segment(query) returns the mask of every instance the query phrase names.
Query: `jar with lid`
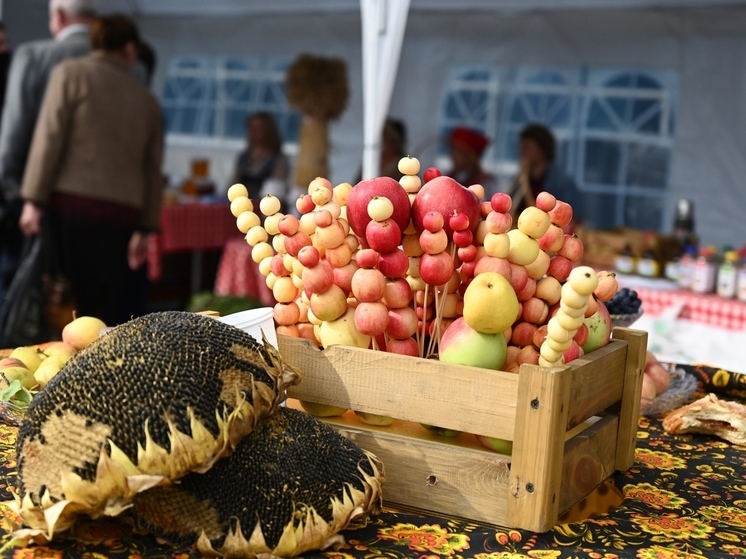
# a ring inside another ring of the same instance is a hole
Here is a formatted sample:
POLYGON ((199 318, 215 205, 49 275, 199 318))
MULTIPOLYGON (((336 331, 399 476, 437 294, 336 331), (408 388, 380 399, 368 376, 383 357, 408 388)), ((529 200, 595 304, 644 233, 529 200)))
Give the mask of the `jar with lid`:
POLYGON ((634 274, 636 270, 636 262, 630 245, 626 245, 624 249, 617 255, 614 266, 616 272, 624 274, 634 274))
POLYGON ((716 254, 712 247, 703 247, 699 252, 698 256, 693 264, 691 278, 691 290, 697 293, 710 293, 714 291, 715 287, 717 268, 716 254))
POLYGON ((681 289, 690 289, 693 272, 693 266, 697 254, 697 250, 695 246, 691 244, 685 246, 683 253, 679 260, 678 271, 678 277, 677 281, 678 285, 681 289))
POLYGON ((647 249, 642 255, 637 262, 637 272, 640 276, 649 277, 658 277, 660 274, 660 266, 651 249, 647 249))
POLYGON ((740 265, 740 260, 739 255, 736 251, 730 250, 725 253, 723 261, 718 270, 717 283, 717 293, 720 297, 727 298, 734 298, 737 293, 737 284, 740 265))

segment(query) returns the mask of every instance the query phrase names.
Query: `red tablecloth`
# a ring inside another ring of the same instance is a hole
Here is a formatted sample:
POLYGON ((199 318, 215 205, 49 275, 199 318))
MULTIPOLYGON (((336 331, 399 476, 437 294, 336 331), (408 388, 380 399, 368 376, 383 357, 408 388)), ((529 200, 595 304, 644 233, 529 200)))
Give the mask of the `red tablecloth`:
POLYGON ((157 281, 161 276, 161 254, 188 251, 221 250, 229 239, 237 239, 243 242, 242 235, 237 229, 235 219, 231 213, 227 202, 195 203, 179 203, 164 205, 161 212, 161 231, 150 239, 148 255, 149 276, 152 281, 157 281))
POLYGON ((259 300, 266 306, 274 306, 276 302, 271 291, 266 285, 265 279, 259 271, 258 266, 251 257, 251 248, 243 238, 228 240, 225 245, 218 268, 214 290, 216 295, 228 295, 253 298, 259 300))
POLYGON ((679 316, 712 325, 735 330, 742 330, 746 328, 746 303, 732 299, 725 299, 713 294, 701 294, 679 290, 658 290, 651 288, 637 286, 632 288, 637 292, 642 302, 642 306, 646 314, 657 315, 667 308, 673 305, 683 303, 683 308, 679 316))

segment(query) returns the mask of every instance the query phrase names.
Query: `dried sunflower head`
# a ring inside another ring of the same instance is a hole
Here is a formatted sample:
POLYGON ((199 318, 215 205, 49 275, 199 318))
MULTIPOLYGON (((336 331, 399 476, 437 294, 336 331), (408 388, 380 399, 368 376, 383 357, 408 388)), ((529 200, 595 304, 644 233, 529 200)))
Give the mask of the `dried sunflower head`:
POLYGON ((376 457, 365 451, 321 421, 301 411, 283 408, 266 419, 249 435, 243 439, 234 453, 203 474, 189 474, 177 484, 152 489, 134 496, 133 509, 137 525, 161 538, 186 547, 196 545, 200 552, 209 556, 220 555, 227 558, 243 558, 261 556, 289 557, 343 543, 340 532, 354 519, 379 511, 384 470, 376 457))
POLYGON ((33 400, 21 425, 17 441, 19 513, 30 529, 16 531, 15 543, 47 542, 55 533, 69 528, 78 514, 115 515, 128 506, 134 494, 181 477, 192 471, 205 471, 234 448, 263 418, 272 413, 283 399, 286 387, 301 380, 295 370, 284 365, 278 353, 268 344, 259 344, 245 332, 211 318, 184 312, 153 313, 117 327, 73 358, 33 400))

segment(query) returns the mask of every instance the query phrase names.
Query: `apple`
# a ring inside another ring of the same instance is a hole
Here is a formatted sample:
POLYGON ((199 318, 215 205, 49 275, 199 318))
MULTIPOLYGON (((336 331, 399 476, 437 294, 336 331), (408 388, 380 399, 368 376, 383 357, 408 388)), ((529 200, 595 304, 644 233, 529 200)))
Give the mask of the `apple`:
POLYGON ((454 264, 450 255, 446 252, 442 252, 437 254, 430 254, 426 253, 422 255, 419 268, 420 277, 428 284, 432 286, 439 286, 447 283, 450 279, 454 269, 454 264))
POLYGON ((561 291, 561 283, 555 278, 551 276, 547 276, 538 281, 536 289, 535 296, 547 302, 548 305, 554 305, 560 301, 561 291))
POLYGON ((347 265, 352 260, 352 251, 347 243, 343 242, 339 246, 326 248, 325 253, 325 259, 335 268, 347 265))
POLYGON ((436 167, 428 167, 423 173, 423 182, 426 183, 437 177, 442 176, 442 172, 436 167))
POLYGON ((467 229, 463 230, 455 230, 453 234, 453 242, 456 247, 464 247, 469 246, 472 244, 474 236, 471 230, 467 229))
MULTIPOLYGON (((450 216, 456 213, 463 213, 468 219, 471 229, 475 229, 479 221, 480 213, 480 202, 475 193, 466 188, 450 177, 440 176, 425 183, 417 195, 412 206, 412 220, 416 230, 421 233, 424 228, 423 219, 425 214, 432 211, 438 212, 444 216, 450 216)), ((446 221, 444 228, 448 236, 452 236, 453 230, 446 221)))
POLYGON ((493 211, 491 205, 489 201, 480 201, 480 216, 485 219, 482 220, 482 221, 487 218, 488 215, 493 211))
POLYGON ((377 265, 378 268, 383 275, 388 278, 396 278, 405 276, 410 266, 410 260, 402 249, 398 248, 394 250, 380 254, 377 265))
POLYGON ((361 181, 354 186, 347 200, 347 218, 350 228, 361 238, 366 237, 366 229, 371 218, 368 214, 368 205, 373 198, 380 197, 385 197, 392 203, 394 210, 390 219, 394 221, 401 231, 406 230, 410 220, 411 208, 407 193, 397 181, 389 177, 384 176, 361 181))
POLYGON ((315 209, 315 204, 309 194, 301 194, 297 199, 295 204, 296 208, 300 214, 307 214, 311 212, 315 209))
POLYGON ((650 403, 650 401, 655 399, 658 395, 656 387, 652 377, 650 375, 644 374, 642 380, 641 403, 650 403))
POLYGON ((519 230, 528 236, 534 239, 539 239, 545 234, 551 225, 551 221, 548 213, 534 206, 529 206, 522 211, 517 222, 517 226, 519 230))
POLYGON ((552 224, 545 233, 545 234, 538 239, 539 246, 543 251, 556 253, 562 246, 564 242, 564 232, 562 228, 552 224))
POLYGON ((520 366, 525 363, 537 365, 539 360, 540 354, 538 350, 532 345, 526 345, 520 349, 519 353, 517 357, 517 362, 520 366))
POLYGON ((506 193, 499 192, 492 195, 490 202, 492 209, 496 212, 506 214, 509 212, 512 206, 512 200, 511 196, 506 193))
POLYGON ((397 309, 407 307, 410 305, 413 296, 412 291, 408 283, 402 276, 398 278, 391 278, 387 279, 382 300, 389 309, 397 309))
POLYGON ((476 261, 473 275, 476 276, 489 272, 497 273, 510 282, 512 279, 512 267, 510 262, 505 258, 498 258, 487 256, 483 256, 476 261))
POLYGON ((496 233, 488 232, 483 239, 484 253, 488 256, 498 258, 507 258, 510 250, 510 240, 507 233, 496 233))
POLYGON ((554 224, 561 228, 563 228, 569 224, 573 216, 573 211, 571 205, 563 201, 557 200, 554 208, 548 212, 552 222, 554 224))
POLYGON ((317 265, 311 267, 307 267, 303 269, 301 278, 303 283, 303 288, 311 293, 322 293, 328 290, 334 283, 333 267, 326 260, 319 260, 317 265))
POLYGON ((598 284, 594 292, 594 294, 600 302, 604 302, 609 301, 617 292, 619 288, 615 272, 610 272, 602 271, 598 273, 598 284))
POLYGON ((371 336, 363 334, 356 329, 354 318, 355 309, 349 308, 338 318, 330 321, 323 321, 318 327, 318 339, 324 349, 333 345, 346 345, 366 349, 370 346, 371 336))
POLYGON ((525 266, 526 269, 530 278, 537 280, 543 278, 547 272, 551 261, 551 258, 547 252, 540 250, 536 260, 532 263, 525 266))
POLYGON ((463 317, 459 317, 444 330, 439 345, 439 360, 443 362, 473 366, 496 370, 500 370, 505 363, 507 352, 507 344, 503 332, 493 333, 484 333, 476 331, 467 324, 463 317))
POLYGON ((380 301, 383 297, 386 284, 386 278, 377 268, 359 268, 352 277, 351 284, 351 291, 358 301, 363 302, 371 302, 380 301))
POLYGON ((542 191, 537 195, 536 200, 536 207, 541 210, 545 212, 549 212, 553 210, 556 205, 557 201, 555 196, 548 192, 542 191))
POLYGON ((357 251, 355 255, 355 259, 357 264, 360 268, 374 268, 377 266, 380 256, 378 252, 372 249, 368 248, 364 248, 357 251))
POLYGON ((296 233, 290 236, 285 236, 284 245, 286 252, 292 256, 296 257, 301 249, 305 246, 310 246, 313 244, 309 234, 299 229, 296 233))
POLYGON ((569 348, 564 351, 562 355, 563 362, 566 364, 571 362, 583 355, 581 347, 573 339, 569 347, 569 348))
POLYGON ((298 252, 297 257, 298 261, 306 268, 311 268, 317 265, 319 261, 320 257, 318 249, 310 245, 302 247, 298 252))
POLYGON ((328 417, 335 417, 343 415, 348 409, 339 407, 321 404, 300 400, 301 407, 310 415, 321 418, 328 417))
POLYGON ((536 325, 529 322, 522 321, 513 326, 511 340, 511 344, 520 347, 524 347, 533 343, 533 337, 537 329, 536 325))
POLYGON ((419 424, 424 428, 436 435, 449 438, 455 437, 462 433, 461 431, 439 427, 431 425, 423 424, 419 424))
POLYGON ((527 301, 535 296, 536 288, 537 285, 534 279, 529 279, 521 290, 515 293, 519 302, 523 303, 527 301))
POLYGON ((77 351, 71 344, 61 341, 52 341, 38 345, 38 349, 48 357, 57 356, 67 361, 76 355, 77 351))
POLYGON ((403 339, 390 338, 386 345, 386 352, 402 355, 417 357, 419 356, 419 350, 416 338, 410 337, 403 339))
POLYGON ((584 321, 583 323, 577 331, 573 338, 574 341, 581 347, 587 343, 589 335, 589 330, 584 321))
POLYGON ((375 302, 359 302, 354 311, 354 317, 355 325, 359 332, 365 335, 376 336, 383 333, 386 329, 389 319, 389 309, 382 303, 377 301, 375 302))
POLYGON ((274 319, 277 324, 287 326, 297 323, 300 317, 300 309, 295 302, 285 303, 279 303, 279 302, 274 305, 273 314, 274 319))
MULTIPOLYGON (((34 347, 28 346, 23 346, 14 349, 9 355, 10 358, 16 359, 21 361, 25 367, 33 373, 47 356, 34 347)), ((70 335, 70 331, 68 331, 68 338, 70 335)), ((86 342, 83 346, 88 345, 86 342)), ((98 332, 96 336, 98 338, 98 332)))
POLYGON ((340 287, 332 284, 329 289, 321 293, 312 293, 310 300, 310 310, 318 319, 324 322, 333 321, 343 316, 347 307, 347 296, 340 287))
POLYGON ((605 304, 599 303, 597 311, 591 317, 583 319, 588 329, 589 333, 587 342, 581 347, 586 355, 590 352, 609 343, 612 330, 612 324, 610 316, 605 304))
POLYGON ((449 240, 445 230, 441 229, 434 232, 424 229, 420 235, 419 239, 419 243, 424 252, 425 253, 433 255, 443 252, 447 248, 449 240))
POLYGON ((512 453, 513 441, 479 435, 475 435, 475 437, 479 442, 483 446, 488 449, 504 455, 511 455, 512 453))
POLYGON ((411 257, 421 256, 424 252, 420 244, 420 236, 416 234, 405 234, 402 239, 402 248, 407 255, 411 257))
POLYGON ((530 280, 527 269, 524 266, 511 263, 511 275, 509 281, 514 290, 517 293, 525 288, 526 285, 530 280))
POLYGON ((42 362, 33 374, 33 377, 40 387, 40 388, 44 388, 50 380, 60 372, 64 366, 66 362, 61 356, 51 356, 42 362))
POLYGON ((556 255, 551 258, 547 271, 547 274, 557 279, 558 281, 563 282, 567 280, 573 268, 573 263, 564 256, 556 255))
POLYGON ((386 253, 394 250, 400 245, 402 238, 402 230, 393 219, 389 219, 381 221, 370 220, 367 225, 365 231, 365 238, 367 243, 370 248, 380 253, 386 253))
POLYGON ((522 316, 524 321, 529 322, 533 324, 540 325, 546 322, 548 315, 548 304, 543 300, 536 297, 532 297, 523 302, 522 316))
POLYGON ((486 226, 488 231, 495 234, 506 233, 509 231, 512 225, 512 217, 510 214, 491 211, 485 219, 486 226))
POLYGON ((516 228, 507 232, 510 242, 510 249, 508 259, 510 262, 524 266, 528 265, 535 261, 538 256, 540 249, 537 241, 516 228))
POLYGON ((561 248, 557 252, 558 256, 563 256, 572 262, 575 263, 579 262, 582 258, 584 253, 584 247, 581 239, 576 235, 568 235, 566 234, 561 248))
POLYGON ((444 216, 440 213, 436 211, 430 211, 426 212, 422 219, 422 222, 424 230, 434 233, 442 230, 445 223, 444 216))
POLYGON ((532 342, 535 347, 539 348, 543 344, 547 337, 547 324, 543 324, 536 329, 532 338, 532 342))
POLYGON ((28 369, 21 361, 15 358, 5 358, 0 361, 0 389, 6 389, 14 380, 18 380, 25 389, 31 389, 37 385, 33 372, 28 369))
POLYGON ((351 286, 352 278, 359 267, 352 259, 347 265, 340 267, 332 267, 333 275, 333 283, 339 286, 345 294, 351 293, 351 286))

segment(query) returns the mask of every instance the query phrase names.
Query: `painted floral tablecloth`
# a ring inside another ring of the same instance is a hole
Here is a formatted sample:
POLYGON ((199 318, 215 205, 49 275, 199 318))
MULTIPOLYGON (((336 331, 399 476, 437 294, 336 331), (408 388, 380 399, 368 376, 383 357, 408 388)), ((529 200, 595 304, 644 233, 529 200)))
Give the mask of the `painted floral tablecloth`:
MULTIPOLYGON (((561 524, 544 534, 487 527, 461 520, 386 512, 374 518, 364 527, 345 531, 346 543, 340 550, 305 555, 330 559, 415 558, 421 559, 474 557, 480 559, 534 558, 651 559, 746 556, 746 449, 708 436, 671 436, 663 433, 660 418, 642 418, 639 423, 638 444, 635 466, 628 471, 617 473, 607 485, 610 490, 624 495, 623 504, 608 513, 579 522, 561 524)), ((6 551, 3 556, 17 558, 45 557, 116 558, 191 558, 197 555, 158 542, 150 537, 132 535, 125 524, 115 519, 80 523, 74 535, 48 546, 6 551)), ((702 390, 718 392, 725 398, 746 400, 746 377, 707 367, 687 367, 701 379, 702 390)), ((10 499, 16 465, 14 447, 16 429, 2 424, 0 428, 0 499, 10 499)), ((7 524, 9 512, 4 508, 3 521, 7 524)))

